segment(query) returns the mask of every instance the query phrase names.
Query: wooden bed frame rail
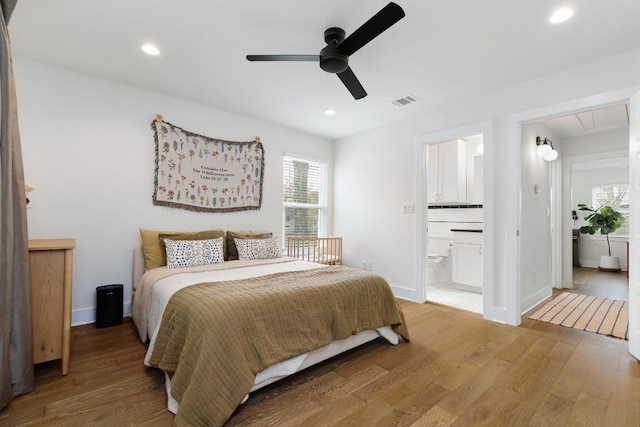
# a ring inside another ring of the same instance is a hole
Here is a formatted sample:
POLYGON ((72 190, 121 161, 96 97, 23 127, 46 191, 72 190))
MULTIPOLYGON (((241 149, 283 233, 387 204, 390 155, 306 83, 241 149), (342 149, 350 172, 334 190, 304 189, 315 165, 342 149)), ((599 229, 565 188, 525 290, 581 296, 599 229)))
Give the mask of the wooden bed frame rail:
POLYGON ((341 265, 342 261, 342 237, 287 237, 287 256, 299 259, 312 262, 329 265, 341 265))

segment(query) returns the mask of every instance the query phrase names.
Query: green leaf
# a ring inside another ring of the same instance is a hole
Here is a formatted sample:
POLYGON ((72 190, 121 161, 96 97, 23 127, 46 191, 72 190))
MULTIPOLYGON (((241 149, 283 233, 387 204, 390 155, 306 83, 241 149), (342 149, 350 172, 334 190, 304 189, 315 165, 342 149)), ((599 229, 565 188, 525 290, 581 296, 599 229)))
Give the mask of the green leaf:
POLYGON ((595 210, 589 206, 580 203, 578 206, 580 210, 592 212, 584 218, 588 223, 589 225, 580 228, 580 233, 593 235, 598 231, 603 235, 607 235, 614 232, 620 228, 624 219, 621 213, 616 211, 612 206, 603 206, 595 210))

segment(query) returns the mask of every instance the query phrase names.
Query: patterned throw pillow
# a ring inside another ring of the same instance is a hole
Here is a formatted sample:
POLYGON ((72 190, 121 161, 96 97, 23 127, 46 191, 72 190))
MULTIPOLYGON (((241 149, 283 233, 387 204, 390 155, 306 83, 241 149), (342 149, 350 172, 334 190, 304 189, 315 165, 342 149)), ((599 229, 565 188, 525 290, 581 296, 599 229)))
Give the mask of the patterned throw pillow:
POLYGON ((205 240, 178 240, 164 239, 167 258, 167 268, 175 268, 215 264, 224 262, 223 243, 223 237, 205 240))
POLYGON ((235 242, 240 260, 267 259, 278 258, 282 256, 280 247, 276 239, 237 239, 236 237, 235 242))

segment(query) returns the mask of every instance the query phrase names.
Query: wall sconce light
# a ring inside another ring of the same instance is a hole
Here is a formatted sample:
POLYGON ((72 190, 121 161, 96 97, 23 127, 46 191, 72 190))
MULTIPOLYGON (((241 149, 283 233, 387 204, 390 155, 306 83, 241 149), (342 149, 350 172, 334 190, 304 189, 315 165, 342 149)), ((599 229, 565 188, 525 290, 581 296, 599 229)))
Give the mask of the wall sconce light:
POLYGON ((554 149, 551 141, 547 138, 542 138, 538 136, 536 139, 536 143, 537 147, 536 151, 537 155, 541 157, 547 161, 554 161, 558 156, 558 152, 554 149))

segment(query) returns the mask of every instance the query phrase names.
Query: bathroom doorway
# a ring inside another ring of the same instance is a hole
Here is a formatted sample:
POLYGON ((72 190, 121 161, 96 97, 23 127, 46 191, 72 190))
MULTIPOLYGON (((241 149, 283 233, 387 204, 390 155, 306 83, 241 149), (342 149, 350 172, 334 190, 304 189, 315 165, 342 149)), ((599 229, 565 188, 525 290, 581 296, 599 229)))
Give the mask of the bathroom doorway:
POLYGON ((424 301, 435 303, 485 315, 485 302, 492 289, 484 285, 492 274, 492 268, 483 255, 492 242, 485 239, 491 220, 487 221, 486 203, 491 200, 491 195, 486 193, 485 189, 492 191, 487 179, 492 179, 491 172, 488 168, 487 155, 490 150, 490 123, 483 123, 426 136, 420 138, 422 177, 420 185, 422 204, 421 215, 417 215, 418 224, 417 228, 421 233, 422 249, 419 253, 424 301))

